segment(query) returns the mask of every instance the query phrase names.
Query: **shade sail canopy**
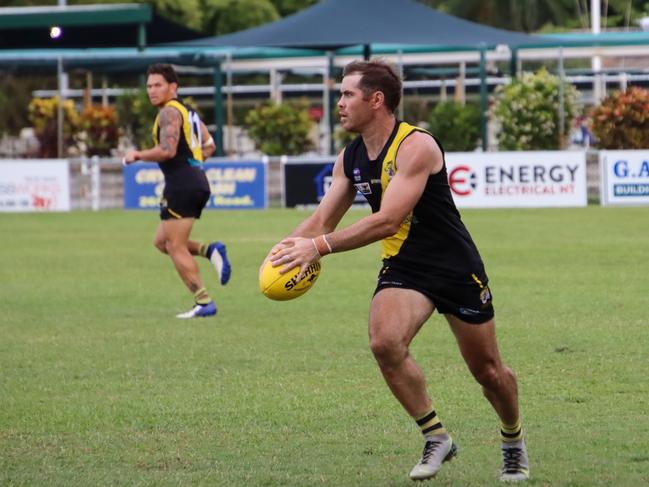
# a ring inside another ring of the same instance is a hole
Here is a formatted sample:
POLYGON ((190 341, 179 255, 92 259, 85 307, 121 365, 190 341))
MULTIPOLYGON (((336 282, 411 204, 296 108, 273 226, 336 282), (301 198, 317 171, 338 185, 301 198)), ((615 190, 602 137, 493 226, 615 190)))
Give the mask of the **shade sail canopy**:
POLYGON ((314 6, 275 22, 231 34, 188 41, 183 45, 208 46, 229 46, 290 47, 333 50, 354 45, 370 45, 374 43, 432 45, 454 47, 476 48, 482 45, 493 47, 503 44, 514 46, 536 45, 545 43, 545 39, 525 34, 499 29, 468 21, 439 12, 413 0, 324 0, 314 6))

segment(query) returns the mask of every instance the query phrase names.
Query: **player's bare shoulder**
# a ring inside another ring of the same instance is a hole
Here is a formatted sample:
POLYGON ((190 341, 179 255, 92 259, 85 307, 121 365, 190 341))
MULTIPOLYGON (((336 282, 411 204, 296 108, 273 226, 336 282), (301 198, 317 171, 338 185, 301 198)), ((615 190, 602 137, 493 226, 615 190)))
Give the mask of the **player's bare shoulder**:
POLYGON ((425 168, 432 174, 439 172, 443 166, 443 154, 438 144, 432 136, 426 132, 416 131, 406 137, 399 148, 396 161, 397 167, 405 165, 413 165, 421 169, 425 168))
POLYGON ((182 122, 182 116, 179 110, 172 106, 164 106, 160 111, 158 116, 159 124, 161 127, 169 125, 180 125, 182 122))

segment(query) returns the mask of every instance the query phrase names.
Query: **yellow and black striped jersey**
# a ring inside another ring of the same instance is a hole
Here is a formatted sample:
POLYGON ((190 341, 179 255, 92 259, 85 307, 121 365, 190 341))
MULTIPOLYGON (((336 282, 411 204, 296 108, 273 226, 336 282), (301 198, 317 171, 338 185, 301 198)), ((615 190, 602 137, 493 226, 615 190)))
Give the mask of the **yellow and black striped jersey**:
MULTIPOLYGON (((165 178, 165 186, 169 189, 209 189, 209 185, 202 169, 203 158, 202 154, 201 123, 197 114, 177 99, 166 102, 165 107, 172 107, 178 110, 182 117, 182 122, 176 154, 174 157, 159 164, 165 178)), ((155 119, 152 131, 153 139, 155 144, 159 144, 159 113, 155 119)))
MULTIPOLYGON (((382 241, 382 256, 385 261, 432 274, 463 280, 470 274, 484 275, 484 267, 478 251, 468 231, 464 225, 452 198, 445 162, 442 170, 435 174, 429 176, 424 191, 412 211, 401 224, 398 232, 382 241)), ((423 129, 397 120, 394 130, 376 160, 370 160, 362 137, 358 137, 344 148, 344 171, 346 176, 358 191, 363 194, 374 212, 379 212, 383 195, 390 182, 397 172, 396 159, 400 144, 411 134, 417 131, 432 135, 423 129)), ((443 151, 441 144, 435 139, 443 151)))

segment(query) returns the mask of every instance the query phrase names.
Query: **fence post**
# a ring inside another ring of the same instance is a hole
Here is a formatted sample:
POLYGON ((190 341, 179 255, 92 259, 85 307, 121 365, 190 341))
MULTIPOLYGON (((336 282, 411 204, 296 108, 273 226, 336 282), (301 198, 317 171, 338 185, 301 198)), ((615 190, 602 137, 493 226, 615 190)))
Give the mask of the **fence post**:
POLYGON ((99 157, 96 155, 91 157, 91 207, 93 211, 99 211, 100 207, 101 195, 101 174, 100 161, 99 157))

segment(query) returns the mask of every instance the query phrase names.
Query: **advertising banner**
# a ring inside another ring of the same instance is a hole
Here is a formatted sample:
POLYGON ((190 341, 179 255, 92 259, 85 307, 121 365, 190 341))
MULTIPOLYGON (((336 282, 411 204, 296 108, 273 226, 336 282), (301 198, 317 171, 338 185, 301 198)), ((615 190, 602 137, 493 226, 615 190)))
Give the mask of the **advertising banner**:
MULTIPOLYGON (((202 166, 209 181, 212 195, 205 209, 263 209, 267 207, 267 174, 266 165, 260 161, 208 161, 202 166)), ((124 207, 128 209, 158 209, 164 186, 164 177, 157 164, 153 163, 135 163, 124 168, 124 207)))
POLYGON ((600 168, 600 201, 602 205, 649 205, 649 151, 631 150, 627 151, 603 151, 599 152, 600 168))
POLYGON ((67 160, 6 160, 0 161, 0 212, 66 211, 70 211, 69 165, 67 160))
POLYGON ((580 151, 539 151, 535 152, 454 153, 446 153, 446 159, 449 182, 454 200, 458 208, 506 208, 529 207, 578 207, 587 205, 586 154, 580 151))
MULTIPOLYGON (((304 159, 290 159, 285 161, 282 166, 284 194, 283 207, 313 207, 319 203, 331 184, 333 166, 335 161, 335 157, 330 158, 304 159)), ((367 202, 359 192, 356 197, 355 204, 363 204, 367 202)))

